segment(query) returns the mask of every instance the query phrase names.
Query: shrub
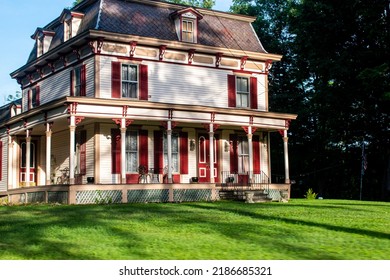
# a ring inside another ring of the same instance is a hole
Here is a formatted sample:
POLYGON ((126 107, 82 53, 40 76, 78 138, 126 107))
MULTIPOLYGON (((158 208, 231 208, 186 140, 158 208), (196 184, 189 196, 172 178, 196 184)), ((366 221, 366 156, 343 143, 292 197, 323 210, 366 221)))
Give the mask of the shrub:
POLYGON ((317 195, 317 193, 316 193, 311 189, 313 188, 309 188, 304 196, 306 199, 316 199, 317 195))

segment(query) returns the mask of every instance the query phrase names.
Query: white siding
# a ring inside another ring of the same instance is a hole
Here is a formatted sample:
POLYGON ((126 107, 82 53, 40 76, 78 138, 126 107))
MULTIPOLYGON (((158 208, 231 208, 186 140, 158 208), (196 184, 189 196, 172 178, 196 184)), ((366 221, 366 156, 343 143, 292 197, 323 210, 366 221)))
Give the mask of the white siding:
POLYGON ((256 75, 257 79, 258 97, 258 110, 263 111, 267 111, 266 100, 266 76, 264 75, 256 75))
POLYGON ((111 67, 111 63, 112 59, 109 57, 100 57, 100 73, 96 73, 100 75, 100 97, 103 98, 111 98, 111 72, 112 74, 111 67))
POLYGON ((2 152, 1 167, 0 165, 2 176, 1 174, 0 187, 0 191, 6 191, 7 189, 7 185, 8 171, 7 173, 8 167, 8 141, 6 137, 2 138, 0 138, 0 140, 2 143, 2 152))
POLYGON ((120 175, 116 174, 112 175, 112 167, 111 146, 111 141, 114 139, 111 139, 111 129, 114 128, 112 125, 105 125, 104 123, 101 127, 100 148, 100 183, 103 184, 120 183, 120 175))
POLYGON ((66 130, 61 132, 55 133, 53 133, 52 138, 52 153, 51 172, 56 174, 55 175, 55 182, 57 178, 57 177, 61 176, 61 170, 67 167, 69 167, 69 150, 70 139, 69 130, 66 130))
POLYGON ((86 127, 87 134, 86 153, 86 175, 84 179, 83 183, 86 183, 86 177, 94 177, 95 165, 95 142, 94 129, 94 125, 90 125, 86 127))

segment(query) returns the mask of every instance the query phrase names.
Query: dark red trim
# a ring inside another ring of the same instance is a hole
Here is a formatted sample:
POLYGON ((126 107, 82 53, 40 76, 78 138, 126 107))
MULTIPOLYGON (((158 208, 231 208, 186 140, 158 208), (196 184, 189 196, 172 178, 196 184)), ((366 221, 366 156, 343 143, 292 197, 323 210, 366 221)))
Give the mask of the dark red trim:
POLYGON ((146 65, 141 65, 139 66, 140 70, 140 83, 139 88, 140 92, 139 99, 142 100, 148 100, 148 66, 146 65))
POLYGON ((75 72, 73 68, 70 72, 70 96, 74 96, 74 74, 75 72))
POLYGON ((148 158, 148 131, 146 130, 139 130, 139 149, 138 147, 139 153, 139 157, 140 161, 139 163, 140 165, 144 165, 147 169, 147 170, 149 169, 148 158))
POLYGON ((121 64, 122 63, 113 61, 112 64, 112 70, 111 79, 112 89, 111 87, 112 92, 111 94, 112 98, 120 98, 121 96, 121 64))
POLYGON ((80 78, 81 85, 80 86, 80 96, 86 96, 86 66, 84 63, 81 67, 80 72, 81 77, 80 78))
POLYGON ((230 172, 234 173, 238 172, 238 162, 237 143, 237 137, 235 134, 231 134, 229 137, 230 145, 230 172))
POLYGON ((121 172, 121 134, 119 129, 111 129, 111 141, 112 161, 112 174, 120 174, 121 172))
POLYGON ((35 88, 35 99, 36 107, 40 106, 40 87, 38 84, 35 88))
POLYGON ((253 173, 256 174, 260 174, 260 139, 259 135, 253 135, 252 142, 253 140, 253 173))
POLYGON ((155 173, 162 174, 163 172, 163 135, 162 131, 154 131, 154 167, 155 173))
POLYGON ((258 91, 257 78, 255 77, 250 77, 250 108, 253 109, 258 109, 258 91))
POLYGON ((80 133, 80 175, 86 175, 86 149, 87 135, 87 131, 85 130, 81 130, 80 133))
POLYGON ((236 107, 236 76, 234 75, 228 75, 228 107, 236 107))
POLYGON ((180 148, 179 146, 180 152, 180 173, 183 174, 187 174, 189 173, 188 162, 188 133, 186 132, 180 132, 180 148))

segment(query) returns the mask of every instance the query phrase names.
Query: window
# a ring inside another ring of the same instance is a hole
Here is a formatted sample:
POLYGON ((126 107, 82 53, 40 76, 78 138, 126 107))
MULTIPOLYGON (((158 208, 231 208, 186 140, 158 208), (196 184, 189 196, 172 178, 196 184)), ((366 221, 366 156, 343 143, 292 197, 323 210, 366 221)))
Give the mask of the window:
POLYGON ((38 107, 40 104, 40 90, 39 86, 35 86, 37 87, 31 89, 29 92, 29 109, 32 109, 38 107))
POLYGON ((132 65, 122 64, 122 97, 125 98, 137 98, 138 78, 138 69, 137 65, 132 65))
POLYGON ((249 88, 249 79, 246 77, 237 77, 236 81, 237 89, 236 87, 237 99, 236 98, 237 106, 238 107, 246 108, 249 107, 249 93, 250 95, 249 88))
POLYGON ((257 97, 258 92, 257 77, 252 77, 254 76, 249 77, 232 75, 228 75, 228 107, 258 109, 258 95, 257 97))
POLYGON ((126 172, 130 173, 137 172, 138 172, 138 132, 136 131, 127 131, 126 134, 126 172))
POLYGON ((238 153, 237 151, 238 157, 238 172, 242 174, 243 173, 247 173, 245 172, 249 171, 249 147, 247 137, 242 136, 241 138, 239 135, 237 145, 238 153))
MULTIPOLYGON (((177 133, 172 133, 171 143, 172 143, 172 168, 172 172, 179 172, 179 134, 177 133)), ((168 164, 168 145, 167 136, 168 135, 164 134, 163 144, 164 156, 164 166, 165 168, 168 164)))
POLYGON ((42 35, 37 37, 37 56, 39 57, 44 54, 44 36, 42 35))
POLYGON ((70 72, 71 78, 70 76, 71 82, 71 91, 70 95, 73 96, 85 96, 86 94, 86 68, 85 64, 75 68, 70 72))
POLYGON ((194 21, 185 19, 183 19, 182 22, 182 41, 187 42, 194 42, 194 21))
POLYGON ((111 89, 111 98, 137 98, 140 100, 148 100, 148 66, 142 64, 138 65, 134 64, 123 64, 120 62, 114 61, 112 62, 111 89))
POLYGON ((83 175, 87 174, 86 173, 86 130, 81 130, 76 133, 76 137, 75 139, 76 143, 75 147, 76 151, 76 163, 77 161, 76 168, 76 174, 83 175))
POLYGON ((66 41, 72 38, 72 21, 71 19, 64 22, 64 41, 66 41))

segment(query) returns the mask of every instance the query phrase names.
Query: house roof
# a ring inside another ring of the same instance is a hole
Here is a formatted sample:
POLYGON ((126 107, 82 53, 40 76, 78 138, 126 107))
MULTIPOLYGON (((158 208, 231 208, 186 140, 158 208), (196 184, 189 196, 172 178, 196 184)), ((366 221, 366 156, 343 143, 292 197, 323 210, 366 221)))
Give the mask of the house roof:
MULTIPOLYGON (((162 1, 154 0, 85 0, 80 4, 73 8, 72 11, 83 13, 84 17, 77 34, 80 34, 88 30, 95 30, 119 34, 132 35, 142 37, 147 37, 170 41, 179 41, 171 15, 189 7, 188 6, 168 3, 162 1)), ((198 31, 198 45, 262 53, 267 53, 260 42, 251 25, 255 18, 199 8, 194 8, 198 13, 203 15, 203 19, 199 20, 198 31)), ((61 20, 62 12, 60 16, 42 29, 49 30, 56 32, 50 47, 50 51, 63 43, 64 32, 61 20)), ((36 59, 36 47, 35 45, 28 59, 27 64, 36 59)))

